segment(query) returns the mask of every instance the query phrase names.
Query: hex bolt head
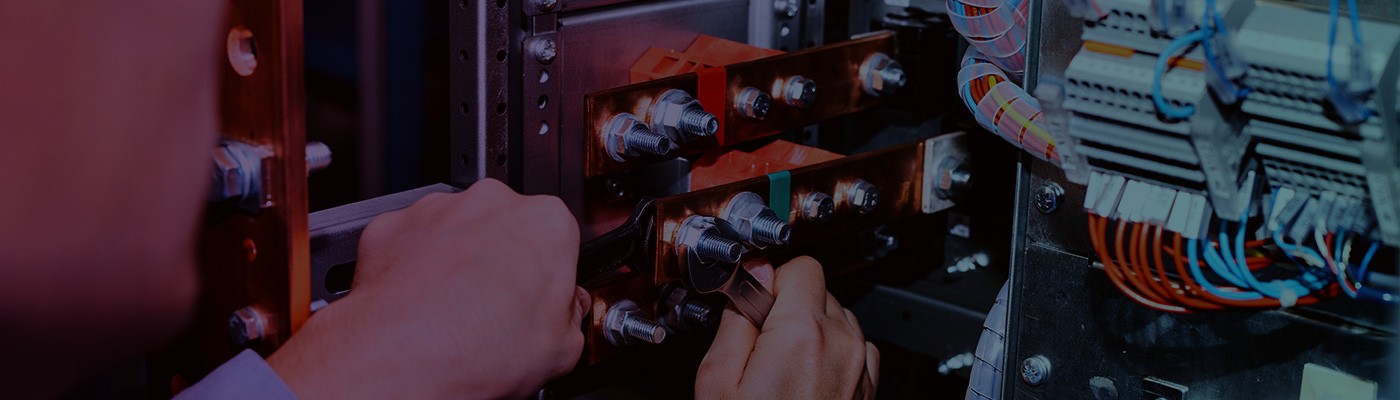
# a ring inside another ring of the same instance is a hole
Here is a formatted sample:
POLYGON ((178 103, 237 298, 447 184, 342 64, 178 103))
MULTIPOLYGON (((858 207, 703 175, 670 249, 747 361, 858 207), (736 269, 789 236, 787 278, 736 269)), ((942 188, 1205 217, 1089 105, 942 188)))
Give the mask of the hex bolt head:
POLYGON ((792 228, 785 218, 780 218, 757 193, 749 192, 742 192, 732 197, 722 210, 721 218, 732 225, 740 236, 742 241, 760 248, 770 245, 779 245, 786 244, 790 238, 792 228))
POLYGON ((830 220, 834 212, 835 203, 831 196, 821 192, 811 192, 804 196, 801 201, 802 215, 804 219, 818 223, 825 223, 830 220))
POLYGON ((228 324, 228 330, 231 341, 238 347, 244 347, 253 342, 263 337, 266 333, 267 324, 266 319, 258 310, 250 306, 237 310, 229 317, 228 324))
POLYGON ((801 108, 806 108, 814 104, 817 91, 817 87, 816 82, 799 75, 788 78, 784 86, 783 96, 786 103, 791 106, 801 108))
POLYGON ((560 0, 533 0, 531 1, 538 11, 546 13, 555 11, 558 6, 560 0))
POLYGON ((738 95, 735 100, 735 106, 740 114, 748 118, 757 119, 761 120, 766 118, 771 106, 771 96, 756 88, 752 87, 745 87, 738 95))
POLYGON ((557 57, 557 43, 552 39, 547 39, 532 41, 529 47, 530 52, 539 63, 547 65, 552 63, 557 57))
POLYGON ((879 201, 879 196, 878 191, 874 185, 862 180, 857 180, 848 185, 845 194, 845 204, 861 214, 867 214, 875 210, 879 201))
POLYGON ((667 134, 674 142, 683 143, 700 138, 712 136, 718 131, 719 120, 712 114, 706 111, 700 103, 688 93, 682 90, 672 89, 665 92, 650 106, 647 116, 652 127, 658 132, 667 134))
POLYGON ((963 193, 971 186, 972 175, 970 169, 965 161, 955 158, 950 157, 943 160, 937 172, 935 192, 935 195, 942 199, 947 199, 960 196, 963 193))
POLYGON ((673 143, 669 137, 652 131, 649 127, 634 115, 629 113, 622 113, 615 116, 608 124, 603 131, 605 143, 608 149, 608 153, 615 161, 624 162, 645 155, 663 155, 671 151, 673 143))
POLYGON ((213 150, 212 157, 214 168, 209 200, 215 202, 231 201, 246 212, 256 212, 268 204, 263 200, 263 163, 274 154, 270 149, 236 140, 223 140, 213 150))
POLYGON ((866 58, 859 69, 860 77, 864 92, 875 97, 893 94, 906 84, 906 75, 900 64, 885 53, 876 53, 866 58))
POLYGON ((774 13, 780 18, 789 19, 797 17, 800 7, 800 0, 773 0, 774 13))
POLYGON ((1064 191, 1062 187, 1055 183, 1051 182, 1038 187, 1033 197, 1033 202, 1037 210, 1043 213, 1049 214, 1055 211, 1060 207, 1064 191))
POLYGON ((644 317, 636 303, 625 299, 617 302, 610 307, 605 317, 605 338, 612 344, 616 346, 624 346, 633 344, 638 342, 656 344, 661 343, 666 338, 666 331, 664 327, 644 317))
POLYGON ((1026 359, 1022 362, 1020 374, 1023 381, 1029 385, 1034 386, 1038 386, 1048 379, 1051 373, 1051 363, 1047 358, 1041 355, 1037 355, 1026 359))

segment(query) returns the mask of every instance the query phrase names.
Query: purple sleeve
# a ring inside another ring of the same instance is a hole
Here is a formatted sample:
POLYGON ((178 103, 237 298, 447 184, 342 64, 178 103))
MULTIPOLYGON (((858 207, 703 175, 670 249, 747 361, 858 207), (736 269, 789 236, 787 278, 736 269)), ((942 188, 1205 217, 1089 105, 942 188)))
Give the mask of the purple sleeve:
POLYGON ((259 355, 251 350, 245 350, 225 363, 194 385, 179 393, 174 399, 181 400, 247 399, 294 400, 295 397, 289 388, 259 355))

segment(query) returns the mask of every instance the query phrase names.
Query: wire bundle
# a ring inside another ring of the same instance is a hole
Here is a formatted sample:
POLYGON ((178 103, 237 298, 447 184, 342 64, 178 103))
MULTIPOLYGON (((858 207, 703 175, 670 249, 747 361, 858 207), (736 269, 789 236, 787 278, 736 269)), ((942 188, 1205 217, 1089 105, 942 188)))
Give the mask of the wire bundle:
POLYGON ((1008 77, 1007 73, 1020 77, 1025 65, 1026 26, 1029 0, 947 0, 948 12, 954 26, 968 41, 971 45, 962 61, 962 67, 958 76, 959 95, 981 126, 1041 159, 1060 165, 1052 137, 1037 121, 1041 115, 1041 106, 1035 99, 1008 77))

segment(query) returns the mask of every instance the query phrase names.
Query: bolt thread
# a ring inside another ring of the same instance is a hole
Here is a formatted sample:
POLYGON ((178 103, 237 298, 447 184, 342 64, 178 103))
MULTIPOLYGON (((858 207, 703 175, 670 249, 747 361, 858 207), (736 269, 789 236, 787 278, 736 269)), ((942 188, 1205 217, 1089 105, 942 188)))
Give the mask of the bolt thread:
POLYGON ((906 82, 906 77, 904 71, 899 68, 890 67, 880 71, 881 76, 887 88, 886 90, 889 91, 903 87, 906 82))
POLYGON ((682 307, 682 316, 689 322, 700 325, 709 325, 711 321, 712 309, 706 304, 696 301, 686 301, 682 307))
POLYGON ((706 259, 728 263, 734 263, 738 261, 742 254, 742 245, 735 241, 706 232, 702 234, 698 241, 696 250, 699 255, 706 259))
POLYGON ((754 219, 753 224, 753 235, 755 239, 765 243, 774 244, 785 244, 789 240, 791 232, 790 224, 785 221, 769 215, 761 215, 754 219))
POLYGON ((703 137, 710 136, 717 132, 718 128, 718 120, 714 115, 707 112, 699 105, 694 104, 685 108, 680 115, 678 127, 681 131, 694 136, 703 137))
POLYGON ((624 334, 630 337, 649 343, 656 344, 663 341, 666 333, 664 328, 659 324, 643 319, 632 317, 628 317, 623 321, 622 328, 624 334))
POLYGON ((666 136, 647 130, 635 129, 629 131, 623 135, 624 145, 630 151, 634 151, 647 154, 660 155, 670 152, 671 140, 666 136))
POLYGON ((321 142, 308 142, 305 149, 306 165, 307 174, 324 169, 332 163, 332 153, 329 147, 325 144, 321 142))

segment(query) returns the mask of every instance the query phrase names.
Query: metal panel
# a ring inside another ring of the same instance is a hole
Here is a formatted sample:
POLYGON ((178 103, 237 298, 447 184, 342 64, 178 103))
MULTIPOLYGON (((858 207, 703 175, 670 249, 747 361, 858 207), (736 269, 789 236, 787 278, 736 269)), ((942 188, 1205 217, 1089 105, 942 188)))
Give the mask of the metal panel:
POLYGON ((510 158, 509 89, 509 56, 512 49, 510 41, 510 5, 520 6, 516 1, 482 1, 454 0, 447 3, 450 22, 449 43, 451 80, 450 100, 451 108, 449 143, 451 166, 451 181, 460 186, 465 186, 482 178, 489 177, 510 182, 509 164, 510 158))

